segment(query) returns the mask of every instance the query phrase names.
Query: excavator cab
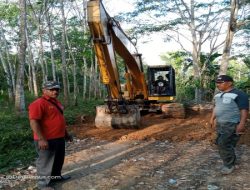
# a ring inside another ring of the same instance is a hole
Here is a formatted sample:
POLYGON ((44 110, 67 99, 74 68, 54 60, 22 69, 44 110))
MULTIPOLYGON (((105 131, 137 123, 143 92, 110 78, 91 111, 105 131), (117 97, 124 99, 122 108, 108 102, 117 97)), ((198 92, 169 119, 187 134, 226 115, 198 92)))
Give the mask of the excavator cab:
POLYGON ((170 100, 169 101, 173 100, 175 95, 176 95, 175 80, 175 71, 173 67, 169 65, 158 65, 156 66, 149 66, 147 70, 148 86, 148 100, 155 100, 160 101, 158 100, 166 101, 170 100))

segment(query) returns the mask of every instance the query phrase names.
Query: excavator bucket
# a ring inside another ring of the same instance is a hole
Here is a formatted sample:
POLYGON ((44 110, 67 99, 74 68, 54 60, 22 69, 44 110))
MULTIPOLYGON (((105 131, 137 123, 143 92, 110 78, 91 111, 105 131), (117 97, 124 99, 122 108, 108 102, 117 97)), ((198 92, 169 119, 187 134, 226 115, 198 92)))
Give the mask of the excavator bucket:
POLYGON ((141 123, 140 119, 140 111, 137 105, 130 105, 126 106, 128 112, 126 114, 118 113, 109 113, 109 110, 107 105, 100 105, 102 106, 97 106, 96 109, 95 126, 98 128, 113 128, 117 129, 126 128, 140 128, 141 123))

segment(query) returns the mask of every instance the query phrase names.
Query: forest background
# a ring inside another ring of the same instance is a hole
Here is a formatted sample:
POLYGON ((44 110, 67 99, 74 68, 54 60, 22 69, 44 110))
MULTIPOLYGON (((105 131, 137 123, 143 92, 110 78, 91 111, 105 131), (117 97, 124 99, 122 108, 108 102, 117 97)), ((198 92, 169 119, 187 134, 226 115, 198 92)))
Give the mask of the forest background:
MULTIPOLYGON (((23 166, 34 160, 35 154, 27 116, 27 107, 30 102, 41 95, 41 87, 43 82, 49 80, 56 80, 60 82, 62 87, 60 98, 66 109, 65 114, 68 124, 74 123, 76 117, 82 114, 94 114, 94 106, 101 103, 106 95, 105 86, 101 85, 97 61, 94 54, 91 38, 87 23, 87 0, 18 0, 0 2, 0 108, 0 172, 6 172, 14 167, 23 166)), ((159 0, 155 1, 131 0, 134 9, 129 12, 114 16, 119 22, 129 24, 130 28, 126 32, 135 42, 142 38, 156 33, 162 35, 164 41, 179 43, 180 51, 166 52, 161 57, 165 64, 170 64, 175 68, 176 74, 177 95, 176 100, 185 104, 211 101, 215 90, 214 79, 219 74, 230 74, 235 80, 235 86, 249 93, 250 81, 250 53, 249 49, 250 37, 250 0, 244 0, 219 1, 211 0, 204 2, 192 0, 188 1, 180 0, 159 0)), ((117 56, 118 64, 122 78, 124 72, 123 61, 117 56)), ((113 4, 111 0, 106 0, 107 5, 113 4)))

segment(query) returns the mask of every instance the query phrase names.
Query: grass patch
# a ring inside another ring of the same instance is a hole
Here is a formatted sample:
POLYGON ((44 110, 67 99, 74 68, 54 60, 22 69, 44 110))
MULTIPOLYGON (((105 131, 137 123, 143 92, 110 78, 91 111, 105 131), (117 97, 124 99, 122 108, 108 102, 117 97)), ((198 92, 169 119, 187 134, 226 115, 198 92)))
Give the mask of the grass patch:
POLYGON ((16 167, 20 167, 29 162, 31 162, 35 155, 31 131, 29 125, 28 116, 20 117, 16 116, 14 110, 8 108, 8 110, 1 110, 0 115, 0 150, 1 154, 0 155, 0 173, 4 173, 11 169, 16 167))

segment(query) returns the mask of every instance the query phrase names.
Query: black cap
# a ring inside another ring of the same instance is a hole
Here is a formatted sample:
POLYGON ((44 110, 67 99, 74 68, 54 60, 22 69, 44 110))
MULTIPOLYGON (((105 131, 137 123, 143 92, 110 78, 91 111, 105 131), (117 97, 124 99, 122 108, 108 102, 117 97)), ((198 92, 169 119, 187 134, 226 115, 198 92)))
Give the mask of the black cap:
POLYGON ((233 78, 227 75, 219 75, 216 80, 216 83, 230 82, 233 82, 233 78))
POLYGON ((58 82, 54 81, 48 81, 43 84, 43 89, 49 89, 47 90, 52 89, 60 89, 60 84, 58 82))

